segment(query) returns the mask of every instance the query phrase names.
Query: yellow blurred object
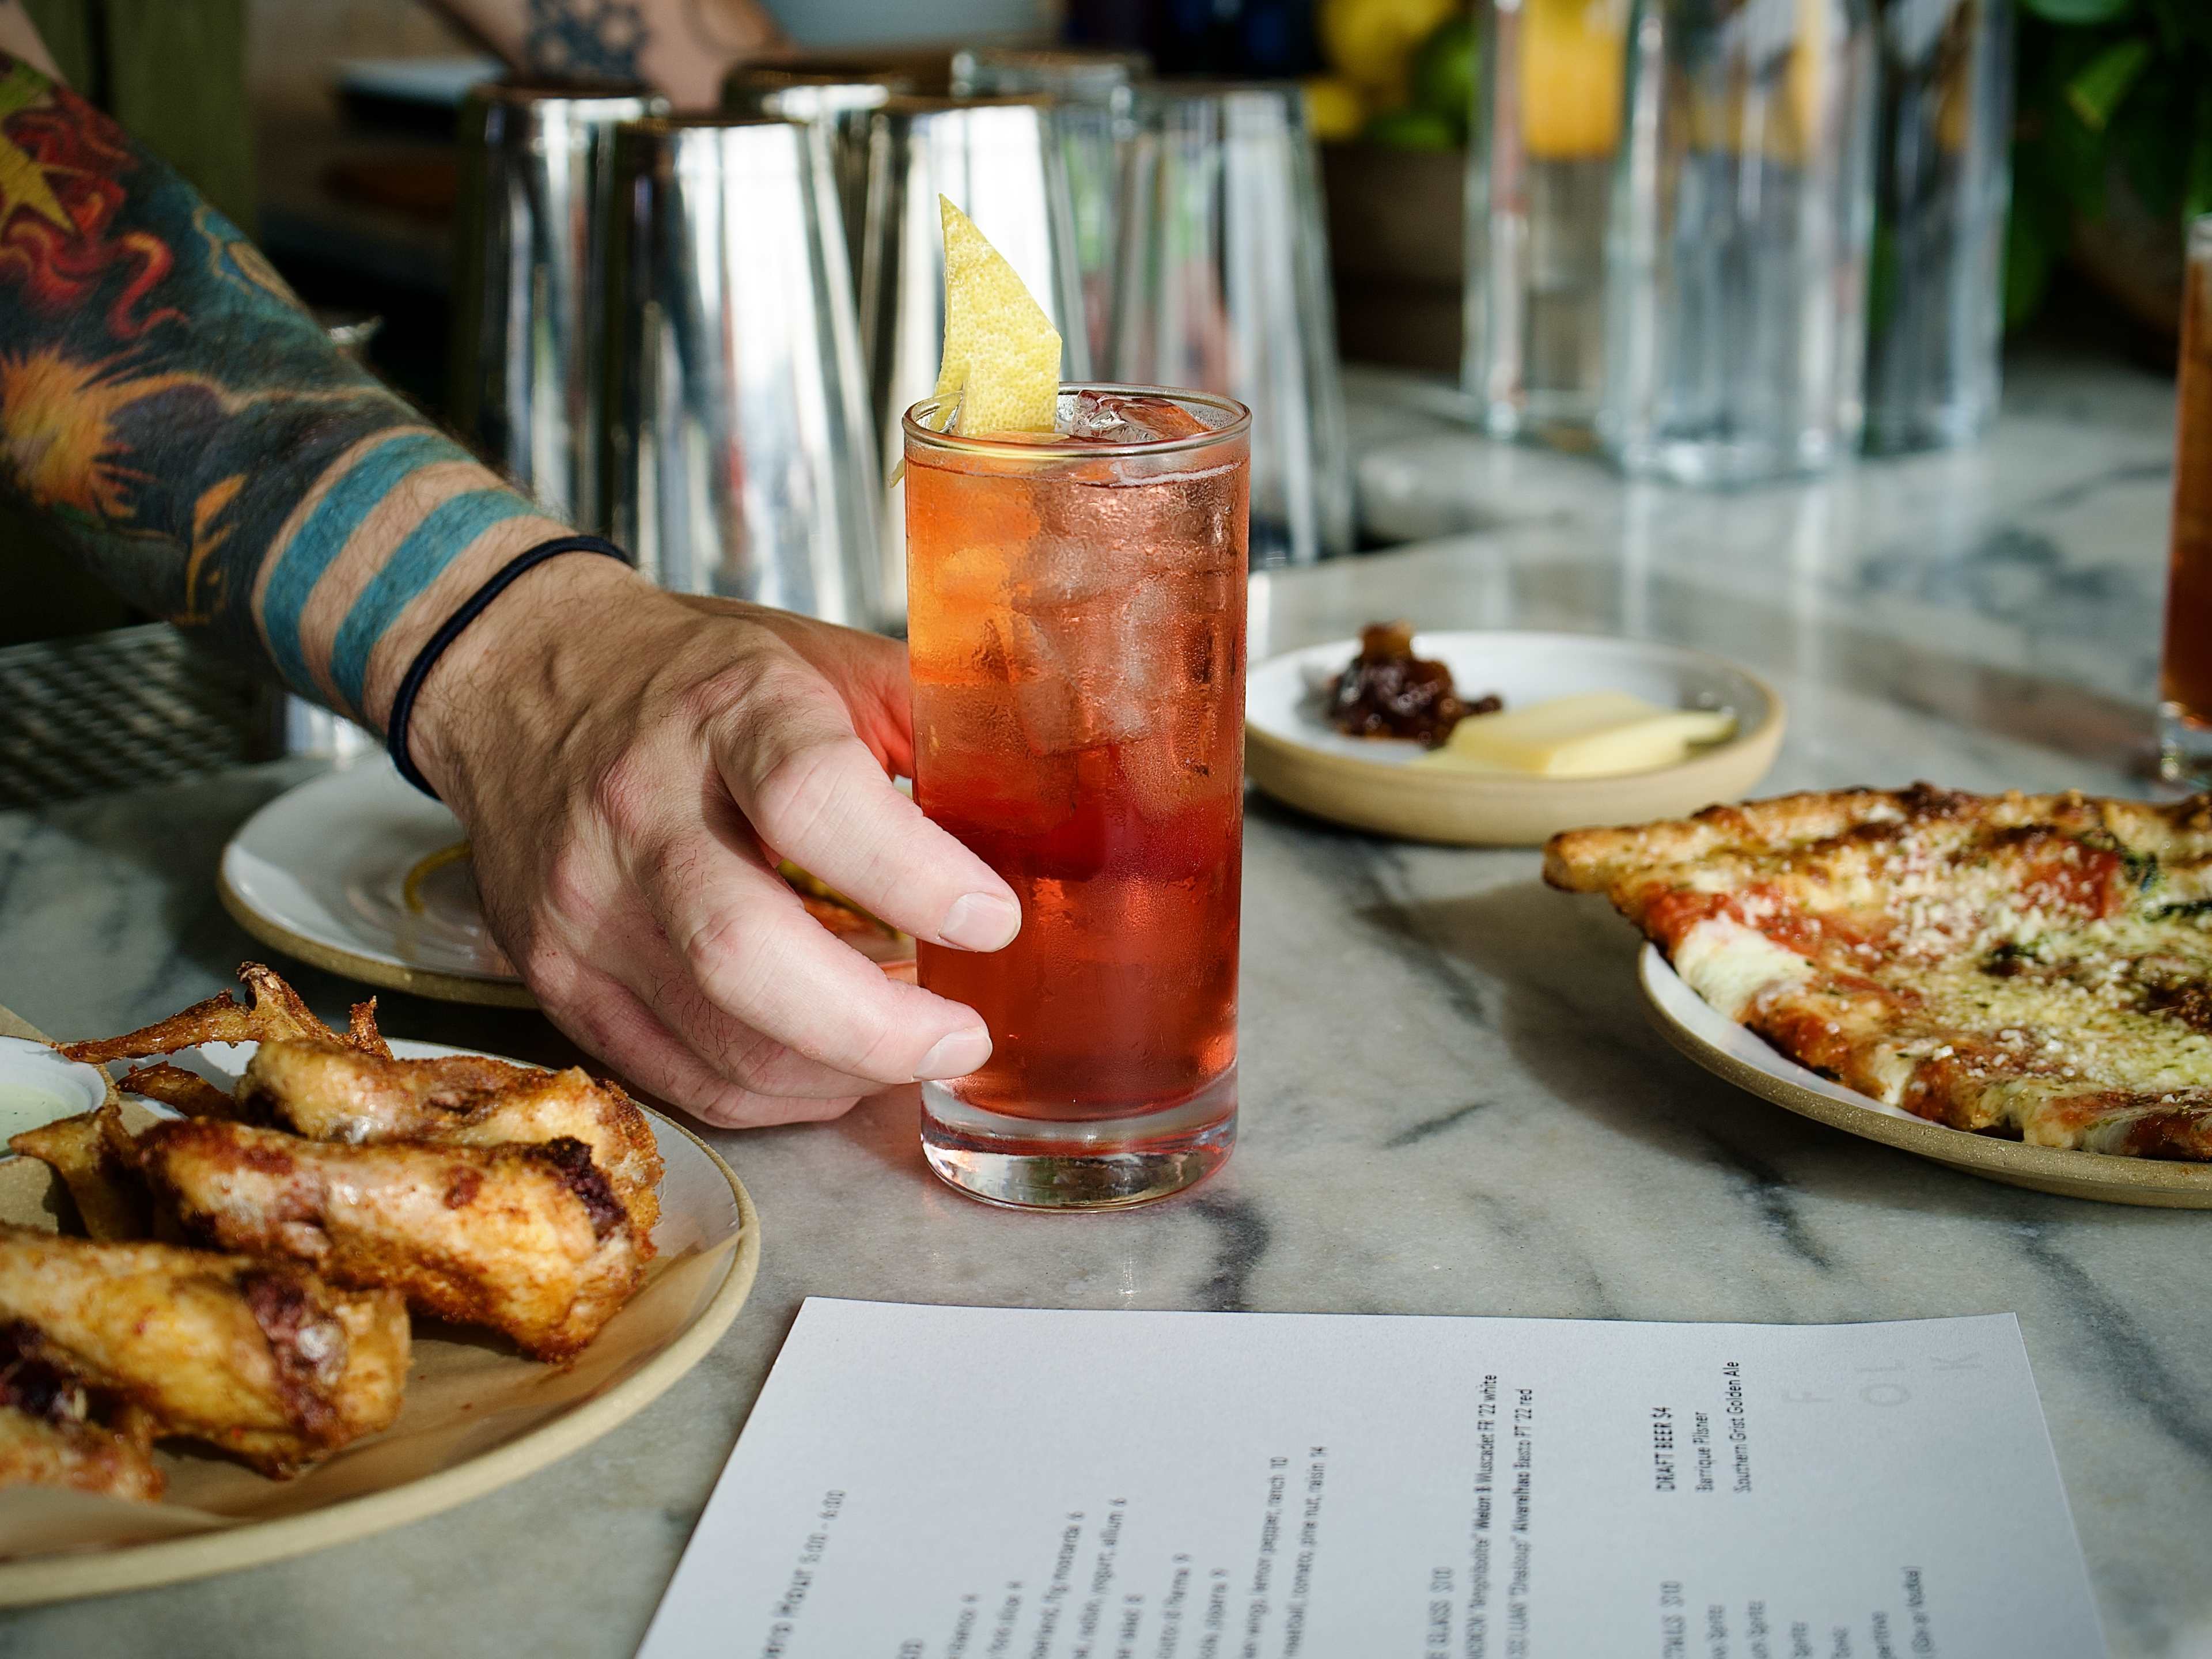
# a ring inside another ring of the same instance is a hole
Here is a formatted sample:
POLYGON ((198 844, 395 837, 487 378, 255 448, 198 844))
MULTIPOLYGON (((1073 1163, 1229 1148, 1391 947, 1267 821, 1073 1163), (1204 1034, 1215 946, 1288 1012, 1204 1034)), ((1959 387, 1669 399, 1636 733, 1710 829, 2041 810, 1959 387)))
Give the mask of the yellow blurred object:
POLYGON ((416 915, 423 914, 425 908, 422 894, 423 884, 429 876, 448 865, 472 858, 472 844, 465 840, 440 849, 421 859, 408 870, 403 879, 402 890, 403 901, 409 912, 416 915))
POLYGON ((1049 432, 1054 429, 1062 339, 1015 271, 959 208, 940 195, 946 290, 944 356, 935 396, 949 409, 957 400, 952 430, 961 433, 1049 432))
POLYGON ((1361 89, 1372 107, 1390 108, 1406 100, 1413 52, 1437 27, 1461 10, 1466 0, 1322 0, 1316 23, 1324 53, 1335 72, 1361 89))
POLYGON ((1831 0, 1796 0, 1797 33, 1790 55, 1787 91, 1796 142, 1788 159, 1802 160, 1816 149, 1827 106, 1837 94, 1844 60, 1831 37, 1836 20, 1831 0))
POLYGON ((1601 159, 1612 156, 1619 142, 1624 84, 1627 0, 1523 0, 1520 28, 1520 83, 1526 150, 1532 158, 1555 160, 1601 159))
POLYGON ((1301 82, 1309 130, 1318 142, 1335 142, 1357 137, 1365 118, 1364 103, 1358 86, 1341 76, 1310 76, 1301 82))
POLYGON ((1835 0, 1795 0, 1795 30, 1786 51, 1764 61, 1768 72, 1754 81, 1739 59, 1731 58, 1726 73, 1699 82, 1691 95, 1691 138, 1695 148, 1737 155, 1756 154, 1782 166, 1798 166, 1820 149, 1823 126, 1832 104, 1840 94, 1847 64, 1841 49, 1843 33, 1835 0))

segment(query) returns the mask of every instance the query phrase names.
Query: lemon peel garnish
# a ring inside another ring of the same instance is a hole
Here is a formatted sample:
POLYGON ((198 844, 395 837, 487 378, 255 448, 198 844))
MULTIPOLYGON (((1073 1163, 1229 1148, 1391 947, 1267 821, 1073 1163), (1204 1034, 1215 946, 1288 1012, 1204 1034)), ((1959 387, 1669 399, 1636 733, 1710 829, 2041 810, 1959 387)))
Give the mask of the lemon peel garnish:
POLYGON ((950 430, 958 433, 1050 432, 1055 428, 1062 337, 1010 264, 956 205, 940 194, 946 289, 944 354, 935 394, 940 411, 951 411, 950 430))

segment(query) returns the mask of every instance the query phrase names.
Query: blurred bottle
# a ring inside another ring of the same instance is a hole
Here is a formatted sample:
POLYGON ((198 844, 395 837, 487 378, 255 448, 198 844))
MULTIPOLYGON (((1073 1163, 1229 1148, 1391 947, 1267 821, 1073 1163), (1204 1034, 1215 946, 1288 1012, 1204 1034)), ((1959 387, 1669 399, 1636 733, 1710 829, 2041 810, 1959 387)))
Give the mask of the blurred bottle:
POLYGON ((1629 0, 1485 0, 1480 7, 1468 180, 1466 315, 1462 380, 1486 429, 1499 438, 1530 434, 1567 447, 1587 447, 1603 379, 1605 246, 1613 167, 1620 137, 1629 0))
POLYGON ((1627 37, 1625 115, 1607 234, 1604 386, 1599 436, 1629 474, 1727 485, 1824 469, 1856 449, 1864 423, 1865 312, 1875 115, 1875 37, 1868 0, 1633 0, 1627 37))
POLYGON ((1998 400, 2012 96, 2012 12, 2010 0, 1884 0, 1881 16, 1882 86, 1869 326, 1867 447, 1881 452, 1948 446, 1972 441, 1993 418, 1998 400))

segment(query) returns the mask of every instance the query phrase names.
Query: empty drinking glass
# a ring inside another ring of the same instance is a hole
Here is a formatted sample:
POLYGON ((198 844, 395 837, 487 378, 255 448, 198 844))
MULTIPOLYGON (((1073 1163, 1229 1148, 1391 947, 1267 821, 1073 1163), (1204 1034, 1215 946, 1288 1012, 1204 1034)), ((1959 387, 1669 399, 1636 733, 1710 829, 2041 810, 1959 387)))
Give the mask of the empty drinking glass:
POLYGON ((1882 88, 1869 325, 1867 445, 1871 449, 1892 451, 1963 443, 1979 434, 1994 416, 1998 398, 2012 101, 2012 15, 2009 0, 1891 0, 1881 15, 1882 88))
POLYGON ((957 97, 1041 94, 1054 101, 1058 134, 1069 187, 1077 257, 1084 289, 1086 327, 1095 352, 1103 352, 1110 328, 1121 179, 1127 143, 1133 129, 1133 84, 1149 75, 1150 61, 1140 52, 981 46, 962 49, 952 57, 952 89, 957 97))
POLYGON ((1486 0, 1480 5, 1476 104, 1470 136, 1462 384, 1488 432, 1501 438, 1531 433, 1585 447, 1602 385, 1606 231, 1613 163, 1620 132, 1627 0, 1486 0))
POLYGON ((1122 196, 1124 218, 1110 353, 1111 376, 1121 382, 1185 386, 1230 396, 1251 409, 1250 556, 1253 568, 1305 563, 1351 550, 1352 495, 1316 163, 1297 87, 1263 83, 1165 82, 1139 89, 1122 196))
POLYGON ((1871 222, 1875 60, 1868 0, 1634 0, 1629 26, 1623 151, 1614 175, 1607 261, 1606 371, 1599 436, 1628 473, 1698 483, 1732 483, 1822 469, 1856 449, 1863 426, 1867 252, 1871 222))

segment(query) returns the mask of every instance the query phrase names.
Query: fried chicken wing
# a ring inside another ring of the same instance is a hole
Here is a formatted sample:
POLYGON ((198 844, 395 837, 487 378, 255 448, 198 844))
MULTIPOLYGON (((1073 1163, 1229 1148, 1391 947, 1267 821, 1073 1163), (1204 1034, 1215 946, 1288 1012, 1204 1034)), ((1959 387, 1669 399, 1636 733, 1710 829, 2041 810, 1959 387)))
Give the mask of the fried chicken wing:
POLYGON ((616 1085, 596 1081, 579 1067, 556 1073, 467 1056, 426 1060, 380 1059, 349 1049, 280 1040, 264 1043, 250 1060, 239 1091, 252 1121, 270 1121, 311 1139, 358 1144, 408 1141, 487 1147, 506 1143, 544 1143, 565 1137, 583 1142, 630 1215, 643 1260, 651 1258, 650 1236, 659 1218, 657 1188, 664 1170, 652 1128, 642 1110, 616 1085))
POLYGON ((342 1036, 318 1018, 290 985, 265 965, 251 962, 241 964, 238 975, 252 994, 251 1004, 242 1004, 227 991, 153 1024, 112 1038, 64 1045, 60 1051, 71 1059, 94 1064, 170 1053, 204 1043, 260 1042, 279 1037, 311 1041, 387 1053, 374 1024, 373 1003, 356 1006, 349 1036, 342 1036))
POLYGON ((387 1060, 392 1057, 391 1049, 379 1030, 375 1018, 376 1000, 373 997, 365 1001, 350 1005, 349 1030, 345 1040, 349 1046, 362 1052, 387 1060))
POLYGON ((157 1100, 189 1116, 209 1116, 236 1120, 243 1115, 239 1101, 210 1080, 184 1068, 162 1061, 136 1068, 126 1074, 117 1085, 121 1091, 157 1100))
POLYGON ((88 1114, 62 1119, 17 1133, 8 1142, 10 1151, 49 1164, 67 1188, 88 1235, 95 1241, 115 1242, 147 1238, 153 1231, 152 1205, 136 1166, 135 1150, 113 1101, 88 1114))
POLYGON ((19 1485, 55 1486, 140 1500, 157 1499, 165 1480, 149 1455, 155 1423, 149 1413, 92 1386, 36 1327, 22 1320, 0 1323, 0 1487, 19 1485))
POLYGON ((486 1147, 394 1143, 362 1146, 318 1141, 228 1121, 188 1120, 156 1125, 138 1139, 144 1170, 157 1194, 173 1202, 186 1229, 225 1249, 296 1257, 337 1283, 400 1290, 418 1311, 501 1330, 535 1358, 561 1360, 578 1352, 636 1289, 644 1260, 629 1214, 585 1144, 574 1139, 486 1147))
POLYGON ((33 1324, 92 1383, 150 1412, 162 1432, 185 1435, 224 1448, 273 1477, 295 1474, 346 1442, 385 1427, 398 1414, 410 1338, 404 1298, 391 1291, 339 1291, 303 1267, 149 1243, 102 1243, 15 1227, 0 1228, 0 1318, 33 1324))

